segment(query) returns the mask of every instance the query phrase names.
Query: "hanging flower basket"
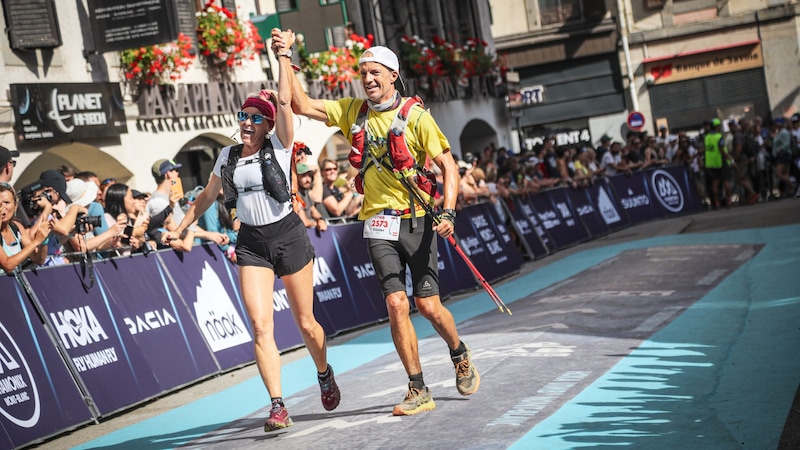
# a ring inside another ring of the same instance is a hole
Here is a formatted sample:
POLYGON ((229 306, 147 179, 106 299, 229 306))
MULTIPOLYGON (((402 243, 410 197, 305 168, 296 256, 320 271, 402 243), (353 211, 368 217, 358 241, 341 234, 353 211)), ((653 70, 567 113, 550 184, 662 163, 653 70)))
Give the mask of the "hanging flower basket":
POLYGON ((322 80, 329 90, 340 88, 359 77, 358 60, 367 48, 371 48, 374 37, 369 33, 365 38, 354 33, 350 35, 343 47, 330 47, 328 51, 310 53, 306 50, 302 35, 298 35, 298 40, 297 44, 301 70, 308 81, 317 80, 322 80))
POLYGON ((180 78, 181 74, 189 68, 195 59, 195 55, 191 53, 192 44, 190 38, 180 33, 177 40, 170 43, 120 51, 120 65, 126 83, 133 92, 138 92, 141 86, 172 84, 180 78))
POLYGON ((223 70, 229 70, 242 65, 248 60, 254 60, 265 47, 264 43, 255 26, 251 21, 240 21, 236 14, 228 9, 217 5, 211 0, 206 3, 203 10, 197 13, 197 27, 198 45, 200 52, 211 65, 223 70))

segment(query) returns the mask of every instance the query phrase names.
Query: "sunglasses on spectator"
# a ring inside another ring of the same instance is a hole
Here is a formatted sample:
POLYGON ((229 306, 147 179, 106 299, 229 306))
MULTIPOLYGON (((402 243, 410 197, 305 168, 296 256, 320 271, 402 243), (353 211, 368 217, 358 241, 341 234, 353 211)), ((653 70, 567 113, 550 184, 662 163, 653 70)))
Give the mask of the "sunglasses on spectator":
POLYGON ((115 183, 118 181, 114 178, 106 178, 108 179, 104 179, 101 183, 101 185, 105 185, 111 183, 115 183))
POLYGON ((12 167, 16 167, 17 162, 14 160, 10 160, 9 163, 10 165, 11 163, 12 167))
POLYGON ((336 167, 329 167, 322 169, 326 172, 333 171, 335 171, 339 169, 336 167))
POLYGON ((253 124, 258 125, 262 123, 265 117, 261 114, 249 114, 243 111, 239 111, 237 114, 237 117, 240 122, 244 122, 250 118, 253 124))

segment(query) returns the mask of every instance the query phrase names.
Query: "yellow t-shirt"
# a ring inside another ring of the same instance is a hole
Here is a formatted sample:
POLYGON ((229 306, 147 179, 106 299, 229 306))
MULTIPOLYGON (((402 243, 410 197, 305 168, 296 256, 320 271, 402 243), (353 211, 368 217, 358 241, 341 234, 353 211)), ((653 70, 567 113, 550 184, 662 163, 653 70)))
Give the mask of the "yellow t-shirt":
MULTIPOLYGON (((372 163, 364 174, 364 198, 359 215, 361 221, 387 210, 405 210, 410 206, 409 193, 392 171, 383 166, 379 172, 372 163)), ((418 104, 411 108, 405 134, 406 143, 418 164, 423 165, 428 157, 432 159, 451 147, 449 143, 430 114, 418 104)), ((390 127, 398 111, 395 109, 384 112, 368 111, 367 122, 367 150, 379 158, 387 153, 387 138, 390 127)), ((349 141, 352 141, 351 126, 356 123, 363 99, 345 98, 338 100, 324 100, 329 125, 339 127, 349 141)), ((416 216, 421 217, 426 213, 415 201, 416 216)), ((365 164, 370 157, 365 154, 363 160, 365 164)), ((390 164, 387 155, 385 162, 390 164)), ((409 213, 402 217, 410 217, 409 213)))

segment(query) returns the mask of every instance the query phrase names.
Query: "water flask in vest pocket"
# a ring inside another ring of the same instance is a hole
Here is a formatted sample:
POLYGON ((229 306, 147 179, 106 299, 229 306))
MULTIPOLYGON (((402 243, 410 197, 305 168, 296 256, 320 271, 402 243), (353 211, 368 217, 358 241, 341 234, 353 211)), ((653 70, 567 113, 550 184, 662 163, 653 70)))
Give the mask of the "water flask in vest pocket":
POLYGON ((272 155, 266 154, 263 163, 264 188, 270 196, 280 203, 288 202, 291 198, 291 195, 287 186, 286 178, 283 171, 271 156, 272 155))

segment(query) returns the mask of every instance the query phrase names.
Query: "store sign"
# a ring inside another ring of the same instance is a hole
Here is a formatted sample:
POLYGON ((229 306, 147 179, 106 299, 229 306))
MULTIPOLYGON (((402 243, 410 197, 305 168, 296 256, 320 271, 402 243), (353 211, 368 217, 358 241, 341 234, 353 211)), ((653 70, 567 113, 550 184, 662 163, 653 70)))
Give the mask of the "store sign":
MULTIPOLYGON (((588 143, 592 142, 591 135, 588 128, 577 130, 568 130, 556 132, 548 136, 554 137, 554 146, 574 145, 582 143, 588 143)), ((527 149, 531 149, 538 145, 543 144, 548 135, 529 136, 526 134, 525 145, 527 149)))
POLYGON ((523 107, 543 103, 544 101, 544 85, 537 85, 535 86, 530 86, 522 88, 518 91, 509 93, 509 107, 523 107))
POLYGON ((175 4, 175 0, 135 0, 124 2, 117 0, 89 0, 89 7, 95 48, 99 53, 135 48, 174 41, 178 35, 175 4))
POLYGON ((105 137, 117 136, 128 132, 120 88, 118 84, 106 83, 74 83, 70 84, 10 84, 12 102, 15 116, 14 128, 18 144, 46 140, 60 140, 105 137))
POLYGON ((760 42, 755 41, 715 50, 685 53, 670 57, 653 59, 644 61, 646 81, 648 85, 654 85, 674 82, 762 67, 764 64, 762 50, 760 42))

